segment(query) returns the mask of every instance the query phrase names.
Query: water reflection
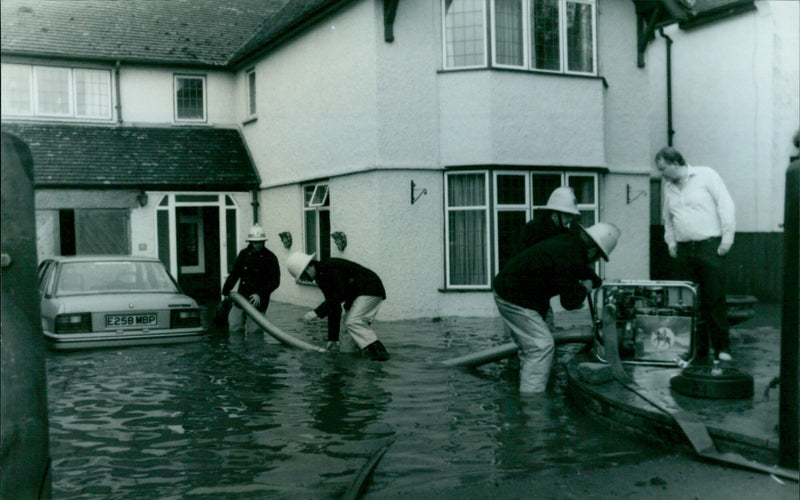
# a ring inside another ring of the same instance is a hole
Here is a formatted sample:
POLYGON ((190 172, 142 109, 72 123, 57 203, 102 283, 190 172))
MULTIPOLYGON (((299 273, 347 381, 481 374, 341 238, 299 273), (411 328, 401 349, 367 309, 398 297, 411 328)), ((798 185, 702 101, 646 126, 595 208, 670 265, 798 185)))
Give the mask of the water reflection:
MULTIPOLYGON (((500 321, 464 318, 433 322, 426 320, 380 323, 381 338, 393 356, 389 362, 375 363, 353 354, 322 354, 288 349, 261 335, 231 334, 195 344, 48 354, 48 375, 54 498, 335 498, 341 494, 372 453, 394 440, 379 466, 366 498, 500 479, 509 475, 554 468, 572 472, 610 461, 638 460, 658 452, 613 434, 574 411, 565 400, 563 370, 555 375, 546 399, 519 398, 516 361, 504 361, 470 372, 440 366, 439 360, 475 351, 504 341, 500 321)), ((295 320, 306 310, 283 304, 270 306, 270 321, 312 343, 324 340, 324 324, 308 328, 295 320)), ((560 357, 570 356, 569 347, 557 350, 560 357)))

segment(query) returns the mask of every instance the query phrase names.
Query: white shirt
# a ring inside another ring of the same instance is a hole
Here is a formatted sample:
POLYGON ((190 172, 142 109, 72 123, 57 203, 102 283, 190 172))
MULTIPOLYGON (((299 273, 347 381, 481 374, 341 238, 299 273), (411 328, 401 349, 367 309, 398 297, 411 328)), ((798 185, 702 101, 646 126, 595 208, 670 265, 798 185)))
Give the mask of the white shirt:
POLYGON ((668 246, 672 248, 679 242, 701 241, 713 237, 721 237, 721 244, 729 246, 733 244, 735 229, 735 209, 733 201, 719 174, 710 167, 700 166, 687 166, 687 175, 679 184, 670 181, 664 182, 662 217, 665 228, 665 240, 668 246))

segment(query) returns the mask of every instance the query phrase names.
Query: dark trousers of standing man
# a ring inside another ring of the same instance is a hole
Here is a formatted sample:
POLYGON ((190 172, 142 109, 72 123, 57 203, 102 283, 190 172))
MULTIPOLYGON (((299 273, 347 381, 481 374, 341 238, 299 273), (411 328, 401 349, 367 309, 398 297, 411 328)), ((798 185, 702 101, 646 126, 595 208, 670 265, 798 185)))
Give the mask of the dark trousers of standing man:
POLYGON ((696 354, 701 358, 706 358, 709 353, 709 337, 716 356, 722 351, 729 352, 729 327, 727 313, 724 259, 716 253, 722 239, 717 237, 701 241, 685 242, 678 242, 676 268, 679 279, 693 281, 699 285, 699 301, 700 321, 698 328, 696 354))

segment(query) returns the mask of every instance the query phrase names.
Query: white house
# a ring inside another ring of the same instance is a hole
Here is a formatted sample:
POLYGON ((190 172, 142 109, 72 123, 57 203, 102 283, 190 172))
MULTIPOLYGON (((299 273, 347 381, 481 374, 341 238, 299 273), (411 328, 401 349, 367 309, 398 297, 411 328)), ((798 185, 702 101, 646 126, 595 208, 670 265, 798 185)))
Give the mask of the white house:
MULTIPOLYGON (((35 152, 40 252, 58 253, 56 221, 69 223, 69 214, 111 204, 128 214, 129 251, 158 256, 195 292, 214 296, 252 221, 259 220, 269 235, 268 247, 283 261, 294 250, 352 259, 377 271, 385 283, 388 295, 382 319, 449 315, 495 315, 490 281, 508 256, 510 240, 557 185, 574 187, 586 225, 602 220, 619 224, 624 234, 610 261, 598 269, 605 278, 646 279, 650 273, 649 192, 652 156, 662 142, 654 130, 653 89, 654 29, 693 16, 684 0, 314 0, 277 2, 266 0, 161 2, 157 11, 146 1, 4 1, 2 5, 3 129, 20 134, 35 152), (79 154, 90 157, 88 179, 78 185, 46 176, 80 171, 79 154), (63 162, 55 140, 41 147, 50 129, 70 138, 72 163, 63 162)), ((314 286, 296 285, 286 272, 274 299, 310 305, 322 297, 314 286)))

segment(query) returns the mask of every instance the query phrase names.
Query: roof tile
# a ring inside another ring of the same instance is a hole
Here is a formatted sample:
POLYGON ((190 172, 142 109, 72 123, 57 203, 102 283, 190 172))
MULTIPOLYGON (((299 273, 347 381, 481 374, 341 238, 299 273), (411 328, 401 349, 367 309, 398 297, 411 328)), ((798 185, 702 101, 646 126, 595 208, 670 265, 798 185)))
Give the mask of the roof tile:
POLYGON ((259 186, 259 179, 239 131, 235 129, 188 127, 129 127, 57 124, 23 123, 2 123, 2 131, 14 134, 29 144, 34 160, 34 183, 36 187, 85 187, 130 186, 149 189, 236 190, 249 190, 259 186))

